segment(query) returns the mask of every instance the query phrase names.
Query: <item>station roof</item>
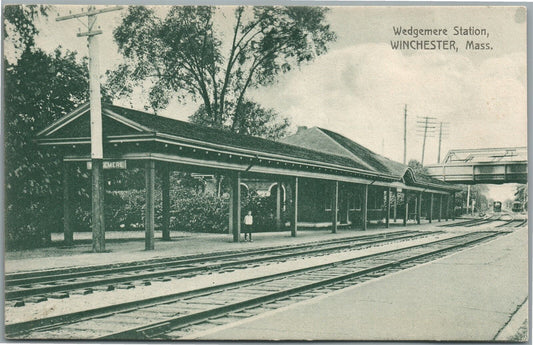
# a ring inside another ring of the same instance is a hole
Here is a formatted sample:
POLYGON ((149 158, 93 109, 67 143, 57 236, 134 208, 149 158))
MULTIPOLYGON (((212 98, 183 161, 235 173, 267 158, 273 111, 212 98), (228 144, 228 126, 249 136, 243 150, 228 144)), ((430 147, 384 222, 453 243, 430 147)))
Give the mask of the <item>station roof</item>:
POLYGON ((283 142, 295 145, 303 146, 317 150, 345 156, 356 160, 370 169, 395 176, 407 183, 422 186, 440 186, 446 188, 454 188, 449 184, 427 175, 416 173, 408 166, 385 157, 378 154, 348 138, 338 133, 323 128, 317 127, 308 128, 306 127, 299 127, 298 132, 291 136, 282 139, 283 142))
MULTIPOLYGON (((191 164, 204 160, 210 149, 218 153, 218 160, 222 160, 221 153, 227 154, 230 158, 234 155, 240 155, 241 160, 245 157, 256 164, 251 170, 251 162, 247 170, 259 172, 280 171, 271 169, 265 165, 290 165, 294 171, 307 169, 304 175, 290 171, 293 176, 310 176, 309 167, 318 177, 318 169, 323 174, 338 174, 378 180, 383 183, 402 182, 407 168, 402 164, 391 161, 336 133, 323 129, 319 129, 333 140, 339 143, 350 153, 318 150, 313 146, 287 142, 280 142, 197 125, 191 123, 110 104, 102 103, 104 145, 128 142, 142 143, 144 150, 154 150, 154 146, 147 146, 146 142, 182 145, 204 149, 206 155, 201 157, 196 153, 194 159, 186 160, 191 164)), ((88 103, 43 129, 38 135, 37 140, 41 145, 78 145, 77 151, 83 151, 78 147, 86 144, 85 152, 80 152, 87 155, 90 142, 90 113, 88 103)), ((447 191, 456 190, 453 186, 437 180, 415 177, 411 182, 416 185, 421 185, 447 191)), ((224 166, 221 162, 220 167, 229 167, 236 170, 242 169, 232 162, 226 161, 224 166)), ((212 161, 201 163, 208 167, 219 163, 212 161)), ((164 157, 168 157, 170 148, 166 150, 164 157)), ((157 156, 150 153, 151 157, 157 156)))

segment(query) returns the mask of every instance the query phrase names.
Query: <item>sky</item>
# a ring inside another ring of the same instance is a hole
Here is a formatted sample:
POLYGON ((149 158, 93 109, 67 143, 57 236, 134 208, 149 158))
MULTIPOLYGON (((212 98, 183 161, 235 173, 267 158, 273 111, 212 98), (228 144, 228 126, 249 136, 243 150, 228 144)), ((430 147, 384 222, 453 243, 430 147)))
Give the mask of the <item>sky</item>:
MULTIPOLYGON (((290 119, 293 126, 319 126, 338 132, 378 153, 397 161, 403 161, 403 131, 404 109, 407 104, 407 159, 421 160, 422 137, 417 135, 417 118, 428 115, 446 123, 441 150, 441 158, 449 149, 523 146, 527 146, 526 39, 525 9, 520 7, 389 7, 340 6, 330 8, 328 20, 338 37, 328 52, 312 62, 281 76, 275 85, 250 91, 249 96, 266 107, 274 108, 279 114, 290 119), (455 40, 458 50, 399 51, 391 49, 391 41, 416 39, 408 35, 396 36, 393 27, 429 29, 448 29, 447 35, 421 36, 416 40, 455 40), (466 28, 472 27, 485 30, 485 36, 453 36, 455 26, 466 28), (491 50, 465 50, 467 40, 491 44, 491 50)), ((82 6, 54 6, 51 18, 37 22, 40 33, 36 43, 49 52, 59 45, 87 56, 86 39, 75 37, 78 31, 85 31, 84 20, 55 21, 53 16, 81 12, 82 6)), ((101 74, 122 61, 112 38, 113 28, 119 25, 123 10, 100 15, 97 21, 104 33, 99 36, 101 74)), ((195 103, 179 104, 174 102, 160 114, 184 120, 199 106, 195 103)), ((437 163, 438 135, 427 138, 424 165, 437 163)), ((232 8, 225 6, 217 20, 222 32, 229 32, 232 24, 232 8)), ((139 94, 133 102, 122 100, 116 104, 141 108, 147 103, 139 94)), ((509 184, 497 197, 504 200, 511 189, 509 184)), ((163 15, 167 9, 161 6, 158 11, 163 15)))

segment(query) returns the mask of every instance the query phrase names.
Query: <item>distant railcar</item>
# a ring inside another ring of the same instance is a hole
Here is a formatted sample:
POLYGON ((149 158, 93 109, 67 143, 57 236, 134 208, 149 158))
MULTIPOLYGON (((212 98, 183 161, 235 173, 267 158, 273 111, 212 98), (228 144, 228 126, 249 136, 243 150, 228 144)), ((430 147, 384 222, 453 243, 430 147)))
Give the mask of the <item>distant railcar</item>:
POLYGON ((502 208, 502 203, 499 201, 495 201, 493 204, 493 212, 501 212, 502 208))
POLYGON ((512 211, 515 212, 522 212, 524 211, 523 206, 521 202, 514 202, 512 207, 512 211))

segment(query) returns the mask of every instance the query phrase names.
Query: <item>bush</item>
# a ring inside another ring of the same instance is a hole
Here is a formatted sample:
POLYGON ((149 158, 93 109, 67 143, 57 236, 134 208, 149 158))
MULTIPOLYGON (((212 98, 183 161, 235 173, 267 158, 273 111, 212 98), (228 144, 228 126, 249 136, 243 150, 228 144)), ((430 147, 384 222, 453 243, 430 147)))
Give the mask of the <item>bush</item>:
POLYGON ((191 192, 187 195, 183 193, 177 198, 172 198, 171 203, 171 220, 170 225, 171 229, 179 231, 215 233, 228 233, 228 222, 229 206, 228 201, 215 195, 191 192))
MULTIPOLYGON (((114 191, 106 193, 105 198, 106 228, 115 231, 123 230, 126 231, 130 230, 144 229, 145 199, 145 194, 144 190, 131 190, 127 191, 114 191)), ((156 223, 160 220, 161 208, 161 193, 155 192, 155 207, 156 223)))

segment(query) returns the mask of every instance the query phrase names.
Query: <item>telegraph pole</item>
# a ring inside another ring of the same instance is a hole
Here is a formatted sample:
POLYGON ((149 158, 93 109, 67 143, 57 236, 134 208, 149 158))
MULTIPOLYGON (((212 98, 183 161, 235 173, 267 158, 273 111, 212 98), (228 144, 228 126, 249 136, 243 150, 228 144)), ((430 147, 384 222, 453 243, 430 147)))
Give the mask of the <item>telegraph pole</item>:
POLYGON ((403 162, 404 166, 406 163, 406 159, 407 141, 406 135, 407 133, 406 127, 407 119, 407 104, 405 104, 404 111, 404 143, 403 162))
POLYGON ((421 117, 417 120, 418 130, 419 134, 423 133, 423 143, 422 150, 421 165, 423 165, 424 161, 425 149, 426 139, 428 136, 431 137, 435 130, 436 126, 436 121, 435 123, 436 118, 432 117, 424 116, 426 117, 421 117))
POLYGON ((97 35, 102 34, 102 30, 96 30, 95 26, 98 14, 114 11, 122 9, 120 5, 97 10, 92 4, 86 12, 65 16, 57 17, 55 21, 61 21, 80 18, 87 17, 87 32, 77 34, 78 37, 87 37, 88 42, 89 60, 90 98, 91 152, 92 190, 92 222, 93 252, 101 252, 105 251, 104 199, 103 166, 103 144, 100 85, 99 80, 99 56, 97 35))
POLYGON ((438 156, 437 163, 440 163, 441 151, 442 138, 447 136, 447 134, 446 129, 447 129, 446 125, 449 123, 445 122, 442 122, 441 120, 439 128, 439 137, 438 156))

